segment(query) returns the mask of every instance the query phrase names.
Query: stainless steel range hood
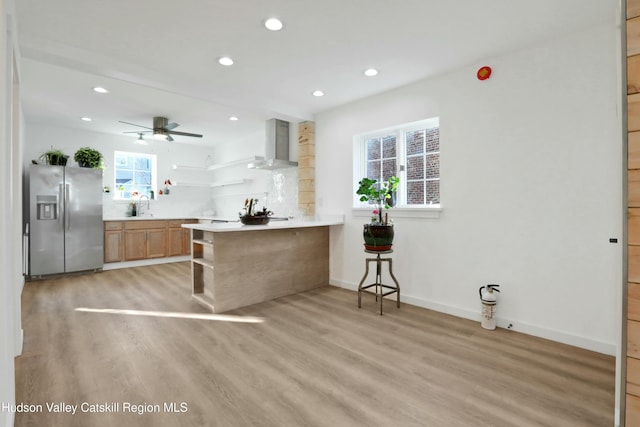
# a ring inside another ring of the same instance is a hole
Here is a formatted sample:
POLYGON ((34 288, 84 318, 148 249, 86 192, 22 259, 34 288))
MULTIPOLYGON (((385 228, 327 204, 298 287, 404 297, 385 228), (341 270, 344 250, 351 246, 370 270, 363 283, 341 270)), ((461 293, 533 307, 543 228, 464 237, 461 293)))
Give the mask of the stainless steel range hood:
POLYGON ((289 122, 273 118, 266 121, 265 159, 249 163, 247 168, 263 169, 270 170, 293 167, 297 167, 299 163, 289 160, 289 122))

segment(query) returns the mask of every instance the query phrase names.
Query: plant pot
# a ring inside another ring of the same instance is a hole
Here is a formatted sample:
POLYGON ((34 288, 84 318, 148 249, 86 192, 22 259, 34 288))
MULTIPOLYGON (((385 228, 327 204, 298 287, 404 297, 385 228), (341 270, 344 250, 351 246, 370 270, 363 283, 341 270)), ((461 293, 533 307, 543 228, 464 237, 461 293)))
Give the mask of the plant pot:
POLYGON ((78 162, 79 167, 87 168, 91 168, 92 167, 89 162, 79 161, 78 162))
POLYGON ((250 216, 244 215, 246 216, 241 216, 240 219, 241 223, 245 225, 267 225, 270 219, 268 216, 250 216))
POLYGON ((62 155, 62 156, 55 154, 47 154, 47 164, 52 165, 66 166, 67 161, 69 157, 70 156, 62 155))
POLYGON ((386 225, 364 224, 363 234, 365 249, 373 251, 381 251, 390 250, 392 246, 394 235, 394 229, 392 224, 386 225))

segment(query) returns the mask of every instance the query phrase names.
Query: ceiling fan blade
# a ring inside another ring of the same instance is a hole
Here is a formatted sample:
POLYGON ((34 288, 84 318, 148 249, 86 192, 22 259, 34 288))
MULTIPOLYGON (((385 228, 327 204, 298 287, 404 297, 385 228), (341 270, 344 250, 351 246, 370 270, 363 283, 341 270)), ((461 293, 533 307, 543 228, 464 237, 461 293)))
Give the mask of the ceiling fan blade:
POLYGON ((170 130, 174 129, 179 126, 181 126, 177 123, 174 122, 170 123, 169 123, 165 126, 164 127, 165 130, 170 130))
POLYGON ((175 131, 168 130, 167 133, 181 136, 196 137, 201 138, 204 136, 200 134, 175 131))
POLYGON ((151 130, 153 130, 153 129, 149 127, 136 124, 128 122, 123 121, 119 121, 119 123, 127 124, 130 125, 140 127, 151 130))
POLYGON ((126 134, 129 133, 133 133, 137 134, 142 133, 147 134, 145 133, 150 133, 153 131, 150 130, 146 131, 129 131, 121 132, 126 134))
POLYGON ((168 134, 166 136, 166 140, 169 142, 171 142, 175 140, 168 134))

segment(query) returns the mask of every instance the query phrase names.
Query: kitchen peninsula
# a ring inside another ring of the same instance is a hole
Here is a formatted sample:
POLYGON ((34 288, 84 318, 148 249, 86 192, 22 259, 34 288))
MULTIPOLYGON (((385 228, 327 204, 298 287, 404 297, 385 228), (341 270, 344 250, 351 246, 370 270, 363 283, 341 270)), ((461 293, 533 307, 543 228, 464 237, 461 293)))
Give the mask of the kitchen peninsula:
POLYGON ((185 224, 181 227, 191 229, 192 277, 192 294, 194 299, 216 314, 222 312, 309 290, 329 284, 329 227, 343 224, 342 218, 326 220, 294 221, 273 222, 267 225, 215 224, 185 224))

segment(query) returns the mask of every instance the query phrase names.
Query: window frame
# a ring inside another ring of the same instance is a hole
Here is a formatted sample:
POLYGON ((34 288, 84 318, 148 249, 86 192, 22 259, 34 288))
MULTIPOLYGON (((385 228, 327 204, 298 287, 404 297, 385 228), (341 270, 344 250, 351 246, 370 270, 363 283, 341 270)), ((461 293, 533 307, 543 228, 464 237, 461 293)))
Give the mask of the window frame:
POLYGON ((427 119, 399 125, 360 134, 353 137, 353 190, 352 215, 360 217, 371 217, 371 206, 364 202, 360 202, 358 197, 355 193, 358 187, 358 183, 362 177, 367 176, 366 141, 375 138, 380 138, 394 134, 396 138, 396 153, 397 169, 396 174, 400 179, 400 185, 398 189, 398 203, 389 213, 395 218, 438 218, 442 209, 442 198, 438 204, 430 204, 408 205, 407 200, 406 144, 405 137, 408 132, 436 127, 440 128, 439 116, 427 119))
MULTIPOLYGON (((118 150, 115 150, 113 159, 114 173, 113 181, 114 185, 113 199, 116 201, 127 201, 131 200, 131 197, 121 197, 121 193, 118 189, 117 176, 118 178, 118 165, 117 158, 123 156, 129 156, 139 158, 148 158, 151 162, 151 192, 157 187, 157 178, 158 174, 157 169, 157 155, 153 154, 118 150)), ((135 175, 135 168, 134 170, 134 177, 135 175)))

